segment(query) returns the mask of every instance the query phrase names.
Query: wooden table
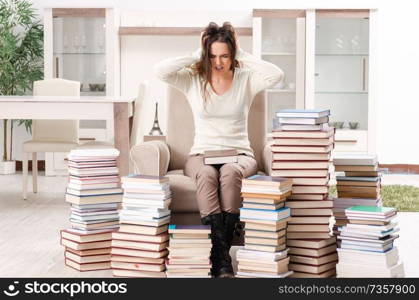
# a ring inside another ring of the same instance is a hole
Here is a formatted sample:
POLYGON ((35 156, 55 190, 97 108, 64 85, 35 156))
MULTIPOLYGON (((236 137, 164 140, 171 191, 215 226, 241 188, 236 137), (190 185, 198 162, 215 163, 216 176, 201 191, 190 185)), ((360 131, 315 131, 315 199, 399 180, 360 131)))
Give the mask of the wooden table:
POLYGON ((107 120, 114 119, 114 139, 115 147, 121 152, 117 162, 121 177, 127 175, 129 171, 129 105, 135 100, 130 98, 91 96, 67 97, 21 96, 0 96, 0 119, 50 119, 107 120))

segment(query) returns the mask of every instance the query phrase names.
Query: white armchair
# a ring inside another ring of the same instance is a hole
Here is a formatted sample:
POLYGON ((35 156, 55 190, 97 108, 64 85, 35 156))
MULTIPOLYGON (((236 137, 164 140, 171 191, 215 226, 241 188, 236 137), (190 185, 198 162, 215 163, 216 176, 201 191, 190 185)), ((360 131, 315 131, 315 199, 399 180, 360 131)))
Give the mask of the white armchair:
MULTIPOLYGON (((27 198, 28 157, 32 152, 32 166, 33 192, 37 193, 37 177, 38 173, 37 164, 37 152, 68 152, 72 149, 78 146, 79 135, 78 137, 79 124, 78 120, 33 120, 32 127, 32 140, 23 143, 23 161, 22 165, 23 181, 23 199, 27 198)), ((47 79, 49 80, 34 81, 33 96, 80 96, 80 83, 78 82, 61 79, 47 79)))

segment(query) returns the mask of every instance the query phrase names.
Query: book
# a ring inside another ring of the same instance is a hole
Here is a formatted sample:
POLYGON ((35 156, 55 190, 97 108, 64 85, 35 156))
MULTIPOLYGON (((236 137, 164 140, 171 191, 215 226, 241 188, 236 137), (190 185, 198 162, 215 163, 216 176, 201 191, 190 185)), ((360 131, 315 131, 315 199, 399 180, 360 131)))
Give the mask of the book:
POLYGON ((276 231, 266 231, 262 230, 246 229, 245 232, 245 237, 253 237, 264 238, 277 239, 282 237, 285 236, 287 230, 283 229, 276 231))
MULTIPOLYGON (((282 146, 328 146, 333 144, 334 140, 334 136, 332 134, 332 136, 325 138, 274 138, 273 141, 273 145, 282 146)), ((341 166, 336 166, 339 167, 341 166)))
POLYGON ((310 265, 320 265, 328 263, 337 261, 338 260, 338 256, 337 251, 333 253, 324 255, 325 256, 316 257, 304 256, 294 255, 290 256, 290 262, 294 263, 310 265))
POLYGON ((280 123, 283 124, 298 124, 307 125, 305 124, 312 125, 324 123, 328 123, 329 122, 329 118, 326 116, 324 117, 313 118, 293 117, 280 117, 278 118, 280 123))
POLYGON ((329 128, 323 130, 315 131, 291 131, 273 130, 272 135, 273 138, 327 138, 331 136, 335 133, 335 129, 333 127, 329 127, 329 128))
POLYGON ((252 185, 265 186, 275 188, 288 187, 292 185, 292 181, 290 179, 286 178, 279 177, 275 177, 260 175, 255 175, 242 179, 242 185, 252 185))
POLYGON ((263 209, 274 210, 276 210, 282 207, 284 207, 285 203, 283 202, 282 202, 275 204, 274 204, 254 203, 246 201, 243 201, 243 208, 263 209))
POLYGON ((211 233, 211 229, 210 225, 180 225, 170 224, 168 228, 170 234, 175 233, 186 233, 207 235, 211 233))
POLYGON ((166 276, 165 272, 145 271, 134 270, 118 269, 113 269, 113 274, 115 277, 119 277, 146 278, 166 278, 166 276))
POLYGON ((329 223, 330 219, 330 217, 329 216, 323 217, 316 217, 318 216, 308 218, 304 216, 299 217, 293 216, 292 216, 290 220, 289 219, 288 224, 325 224, 329 223))
POLYGON ((279 238, 275 238, 255 237, 248 237, 246 234, 245 239, 245 244, 254 244, 266 246, 280 246, 283 244, 285 244, 285 236, 283 236, 279 238))
POLYGON ((267 231, 276 232, 285 228, 286 228, 289 218, 278 221, 266 221, 262 220, 246 219, 241 218, 242 221, 245 221, 245 229, 247 230, 251 229, 256 230, 262 230, 267 231))
POLYGON ((275 188, 263 186, 249 185, 243 185, 240 192, 245 193, 261 194, 272 195, 282 195, 290 192, 291 190, 291 185, 287 187, 275 188))
POLYGON ((359 172, 359 171, 366 172, 373 172, 377 171, 378 167, 378 164, 374 164, 376 165, 335 165, 335 171, 343 171, 347 176, 351 176, 347 174, 346 173, 347 172, 354 172, 352 171, 359 172))
MULTIPOLYGON (((319 146, 300 146, 302 145, 296 146, 292 146, 286 145, 282 146, 273 144, 275 145, 271 145, 271 151, 275 153, 279 153, 283 152, 288 153, 330 153, 333 149, 334 145, 333 144, 329 145, 319 146)), ((351 176, 352 175, 347 175, 347 176, 351 176)))
POLYGON ((111 248, 110 247, 106 248, 92 249, 81 250, 77 250, 70 248, 66 247, 65 250, 65 251, 73 253, 81 257, 87 256, 106 255, 110 254, 111 250, 111 248))
POLYGON ((285 201, 287 197, 291 195, 291 190, 283 194, 277 194, 273 195, 273 194, 253 193, 248 193, 242 192, 240 196, 246 199, 249 199, 249 202, 253 202, 270 204, 274 204, 285 201))
POLYGON ((329 232, 288 232, 287 235, 287 239, 326 239, 330 237, 330 236, 329 232))
POLYGON ((60 241, 63 246, 76 250, 86 250, 103 248, 107 248, 111 247, 111 240, 101 241, 89 242, 81 243, 73 241, 63 238, 62 237, 60 241))
POLYGON ((294 239, 296 240, 287 240, 287 245, 291 247, 310 248, 314 249, 318 249, 323 248, 330 245, 336 245, 336 237, 332 236, 327 237, 329 238, 323 239, 318 239, 300 240, 294 239))
POLYGON ((120 224, 119 232, 126 233, 132 233, 148 235, 157 235, 167 231, 167 225, 160 226, 158 227, 151 226, 137 225, 127 224, 121 223, 123 224, 120 224))
POLYGON ((282 109, 276 112, 276 116, 280 118, 282 117, 295 118, 315 118, 326 117, 330 115, 330 110, 316 109, 305 109, 301 110, 297 109, 282 109))
POLYGON ((133 256, 135 257, 156 258, 162 258, 166 256, 167 256, 168 252, 166 249, 159 251, 153 251, 137 249, 120 248, 116 247, 112 247, 111 250, 111 255, 133 256))
POLYGON ((376 177, 380 175, 379 172, 380 171, 345 171, 345 175, 347 176, 356 177, 376 177))
POLYGON ((288 270, 289 257, 276 261, 272 262, 261 261, 257 261, 245 259, 238 259, 238 269, 239 271, 248 272, 264 272, 268 273, 279 274, 287 272, 288 270))
POLYGON ((272 169, 278 170, 285 169, 328 169, 329 165, 329 161, 282 161, 278 161, 274 160, 276 161, 272 161, 272 169))
POLYGON ((303 264, 291 263, 288 266, 290 270, 307 273, 318 274, 327 271, 336 266, 337 262, 338 261, 333 261, 335 262, 331 262, 324 264, 316 266, 317 265, 307 265, 303 264))
POLYGON ((321 273, 315 274, 302 272, 298 272, 294 271, 291 275, 290 277, 293 278, 326 278, 334 276, 336 273, 336 269, 334 266, 329 270, 325 271, 321 273))
POLYGON ((79 263, 66 258, 65 261, 65 265, 69 266, 70 267, 79 271, 90 271, 101 270, 110 269, 111 265, 110 261, 103 262, 83 263, 79 263))
POLYGON ((328 195, 329 194, 292 194, 289 198, 289 200, 309 200, 313 201, 322 200, 326 200, 328 195))
POLYGON ((210 165, 215 164, 236 163, 238 160, 238 151, 235 149, 226 149, 222 150, 210 150, 204 151, 204 164, 210 165))
POLYGON ((166 249, 168 245, 168 242, 158 243, 146 242, 132 241, 122 240, 112 239, 112 241, 111 246, 114 247, 132 249, 144 250, 155 251, 160 251, 166 249))
POLYGON ((405 276, 404 270, 404 266, 401 262, 389 268, 383 267, 372 266, 368 264, 356 264, 344 263, 340 262, 336 265, 337 277, 359 277, 359 274, 362 274, 363 277, 379 277, 383 278, 387 277, 396 278, 401 278, 405 276))
POLYGON ((112 238, 112 232, 108 230, 107 232, 94 234, 82 234, 74 232, 71 232, 67 230, 61 230, 60 232, 61 238, 62 238, 80 243, 111 240, 112 238))
POLYGON ((267 252, 252 250, 245 249, 243 248, 239 248, 236 253, 236 257, 238 260, 241 259, 247 259, 265 261, 277 261, 287 257, 288 253, 288 249, 284 249, 283 251, 275 252, 267 252))
POLYGON ((332 209, 328 208, 295 208, 291 210, 291 214, 293 217, 296 216, 331 216, 332 214, 332 209))
POLYGON ((77 196, 69 194, 66 193, 65 198, 66 202, 70 202, 69 203, 81 205, 86 204, 108 203, 122 202, 122 194, 116 194, 93 196, 77 196))
POLYGON ((391 207, 385 207, 365 206, 353 206, 347 209, 344 211, 348 214, 352 214, 351 213, 369 216, 377 216, 375 217, 382 216, 391 216, 398 211, 395 208, 391 207))
POLYGON ((329 224, 310 224, 306 225, 302 224, 289 224, 287 228, 287 231, 288 233, 293 232, 324 232, 328 233, 330 231, 329 226, 329 224))
POLYGON ((286 206, 290 208, 329 208, 333 207, 333 201, 323 200, 325 201, 303 201, 297 200, 299 201, 288 201, 286 202, 286 206))
POLYGON ((286 245, 284 244, 279 245, 275 246, 265 245, 254 244, 250 244, 246 243, 245 245, 245 249, 248 250, 253 250, 271 252, 277 252, 286 249, 286 245))
POLYGON ((157 272, 161 272, 165 270, 165 265, 163 264, 151 264, 147 263, 129 262, 124 262, 111 260, 111 267, 114 269, 132 270, 145 271, 157 272))
POLYGON ((103 262, 109 262, 111 259, 110 250, 109 248, 109 252, 106 254, 81 256, 77 254, 70 251, 66 250, 64 254, 65 258, 80 264, 90 263, 103 262))
POLYGON ((379 266, 390 267, 395 265, 399 260, 398 247, 394 247, 389 250, 385 252, 381 252, 364 251, 352 249, 345 249, 339 248, 337 249, 339 256, 339 262, 346 262, 356 264, 370 264, 374 266, 379 266))
POLYGON ((293 153, 277 152, 273 152, 272 157, 273 161, 329 161, 329 160, 331 156, 330 152, 328 153, 293 153))
POLYGON ((244 208, 240 208, 240 219, 251 219, 266 220, 270 220, 274 221, 282 219, 287 218, 290 216, 290 209, 286 207, 284 207, 277 210, 270 210, 256 209, 244 208))
POLYGON ((278 274, 270 274, 258 272, 252 272, 238 271, 236 277, 241 278, 283 278, 291 276, 293 273, 293 271, 288 271, 284 273, 278 274))
POLYGON ((327 177, 329 173, 329 169, 309 169, 311 170, 303 169, 273 169, 271 172, 271 176, 292 177, 323 177, 321 178, 327 177))
POLYGON ((295 194, 323 194, 321 195, 328 193, 329 189, 329 187, 327 186, 300 186, 296 185, 292 187, 292 193, 295 194))
POLYGON ((121 182, 126 183, 130 182, 137 183, 143 183, 162 184, 167 183, 169 182, 169 178, 164 176, 158 176, 144 175, 134 174, 130 174, 130 175, 122 177, 121 178, 121 182))
POLYGON ((122 194, 122 189, 118 188, 114 188, 98 189, 92 189, 84 190, 72 189, 68 187, 67 186, 66 193, 68 194, 78 196, 90 196, 103 195, 122 194))
POLYGON ((114 254, 112 254, 111 258, 113 262, 114 261, 123 262, 136 263, 155 264, 164 264, 165 260, 164 258, 153 258, 147 257, 129 256, 114 254))
POLYGON ((290 131, 315 131, 324 130, 330 128, 330 127, 327 123, 324 123, 320 124, 311 125, 297 124, 275 124, 273 129, 275 130, 290 131))
POLYGON ((376 155, 364 154, 358 154, 352 153, 350 154, 340 155, 336 155, 333 159, 333 164, 336 165, 375 165, 379 162, 377 162, 377 157, 376 155))
POLYGON ((156 243, 163 243, 169 240, 169 236, 166 232, 156 235, 152 235, 136 234, 120 232, 113 232, 112 235, 112 239, 122 240, 131 241, 145 242, 156 243))

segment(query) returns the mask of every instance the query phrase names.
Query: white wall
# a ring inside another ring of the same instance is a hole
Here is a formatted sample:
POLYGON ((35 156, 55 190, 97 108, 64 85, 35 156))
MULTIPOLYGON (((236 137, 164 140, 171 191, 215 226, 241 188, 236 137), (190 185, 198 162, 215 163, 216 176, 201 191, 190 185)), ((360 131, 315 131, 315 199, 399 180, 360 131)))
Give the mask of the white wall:
MULTIPOLYGON (((58 5, 62 7, 89 7, 102 6, 115 7, 125 14, 135 11, 148 11, 147 24, 161 25, 165 22, 172 22, 177 18, 177 25, 201 26, 210 19, 216 20, 226 16, 233 15, 236 22, 232 21, 233 25, 251 23, 251 13, 253 8, 378 8, 378 19, 379 77, 371 79, 378 81, 378 102, 376 114, 378 124, 377 151, 381 163, 391 164, 398 163, 419 164, 419 140, 415 134, 419 127, 416 122, 419 109, 417 86, 417 71, 419 67, 419 40, 416 35, 419 22, 413 1, 405 0, 394 1, 386 0, 379 1, 343 0, 339 1, 327 0, 299 0, 289 1, 263 0, 241 1, 239 6, 235 1, 218 0, 197 2, 190 0, 167 1, 161 0, 148 1, 72 0, 61 0, 58 5)), ((138 37, 122 37, 121 69, 122 73, 122 91, 124 95, 135 96, 138 91, 138 85, 141 80, 148 79, 152 88, 150 97, 159 101, 161 125, 165 130, 164 117, 165 113, 164 100, 165 89, 163 85, 155 80, 151 75, 150 69, 153 64, 163 58, 184 53, 195 48, 197 44, 193 37, 174 38, 170 37, 138 37)), ((57 7, 58 2, 53 0, 34 0, 34 5, 42 11, 43 7, 57 7)), ((144 126, 147 133, 150 128, 155 110, 151 103, 149 119, 144 118, 144 126)), ((24 129, 21 128, 15 138, 16 145, 25 138, 24 129)), ((139 20, 126 18, 126 22, 142 22, 139 20)), ((15 158, 19 158, 17 151, 15 158)), ((245 47, 250 47, 250 43, 245 47)))

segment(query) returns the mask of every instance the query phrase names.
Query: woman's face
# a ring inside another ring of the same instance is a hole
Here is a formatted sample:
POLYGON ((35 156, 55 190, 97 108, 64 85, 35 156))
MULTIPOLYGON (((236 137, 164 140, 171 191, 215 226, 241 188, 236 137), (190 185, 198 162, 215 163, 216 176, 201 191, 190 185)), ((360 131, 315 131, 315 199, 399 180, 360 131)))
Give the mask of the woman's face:
POLYGON ((221 75, 229 72, 232 64, 232 60, 230 52, 227 43, 221 42, 215 42, 211 44, 210 55, 211 66, 213 74, 217 74, 221 75))

